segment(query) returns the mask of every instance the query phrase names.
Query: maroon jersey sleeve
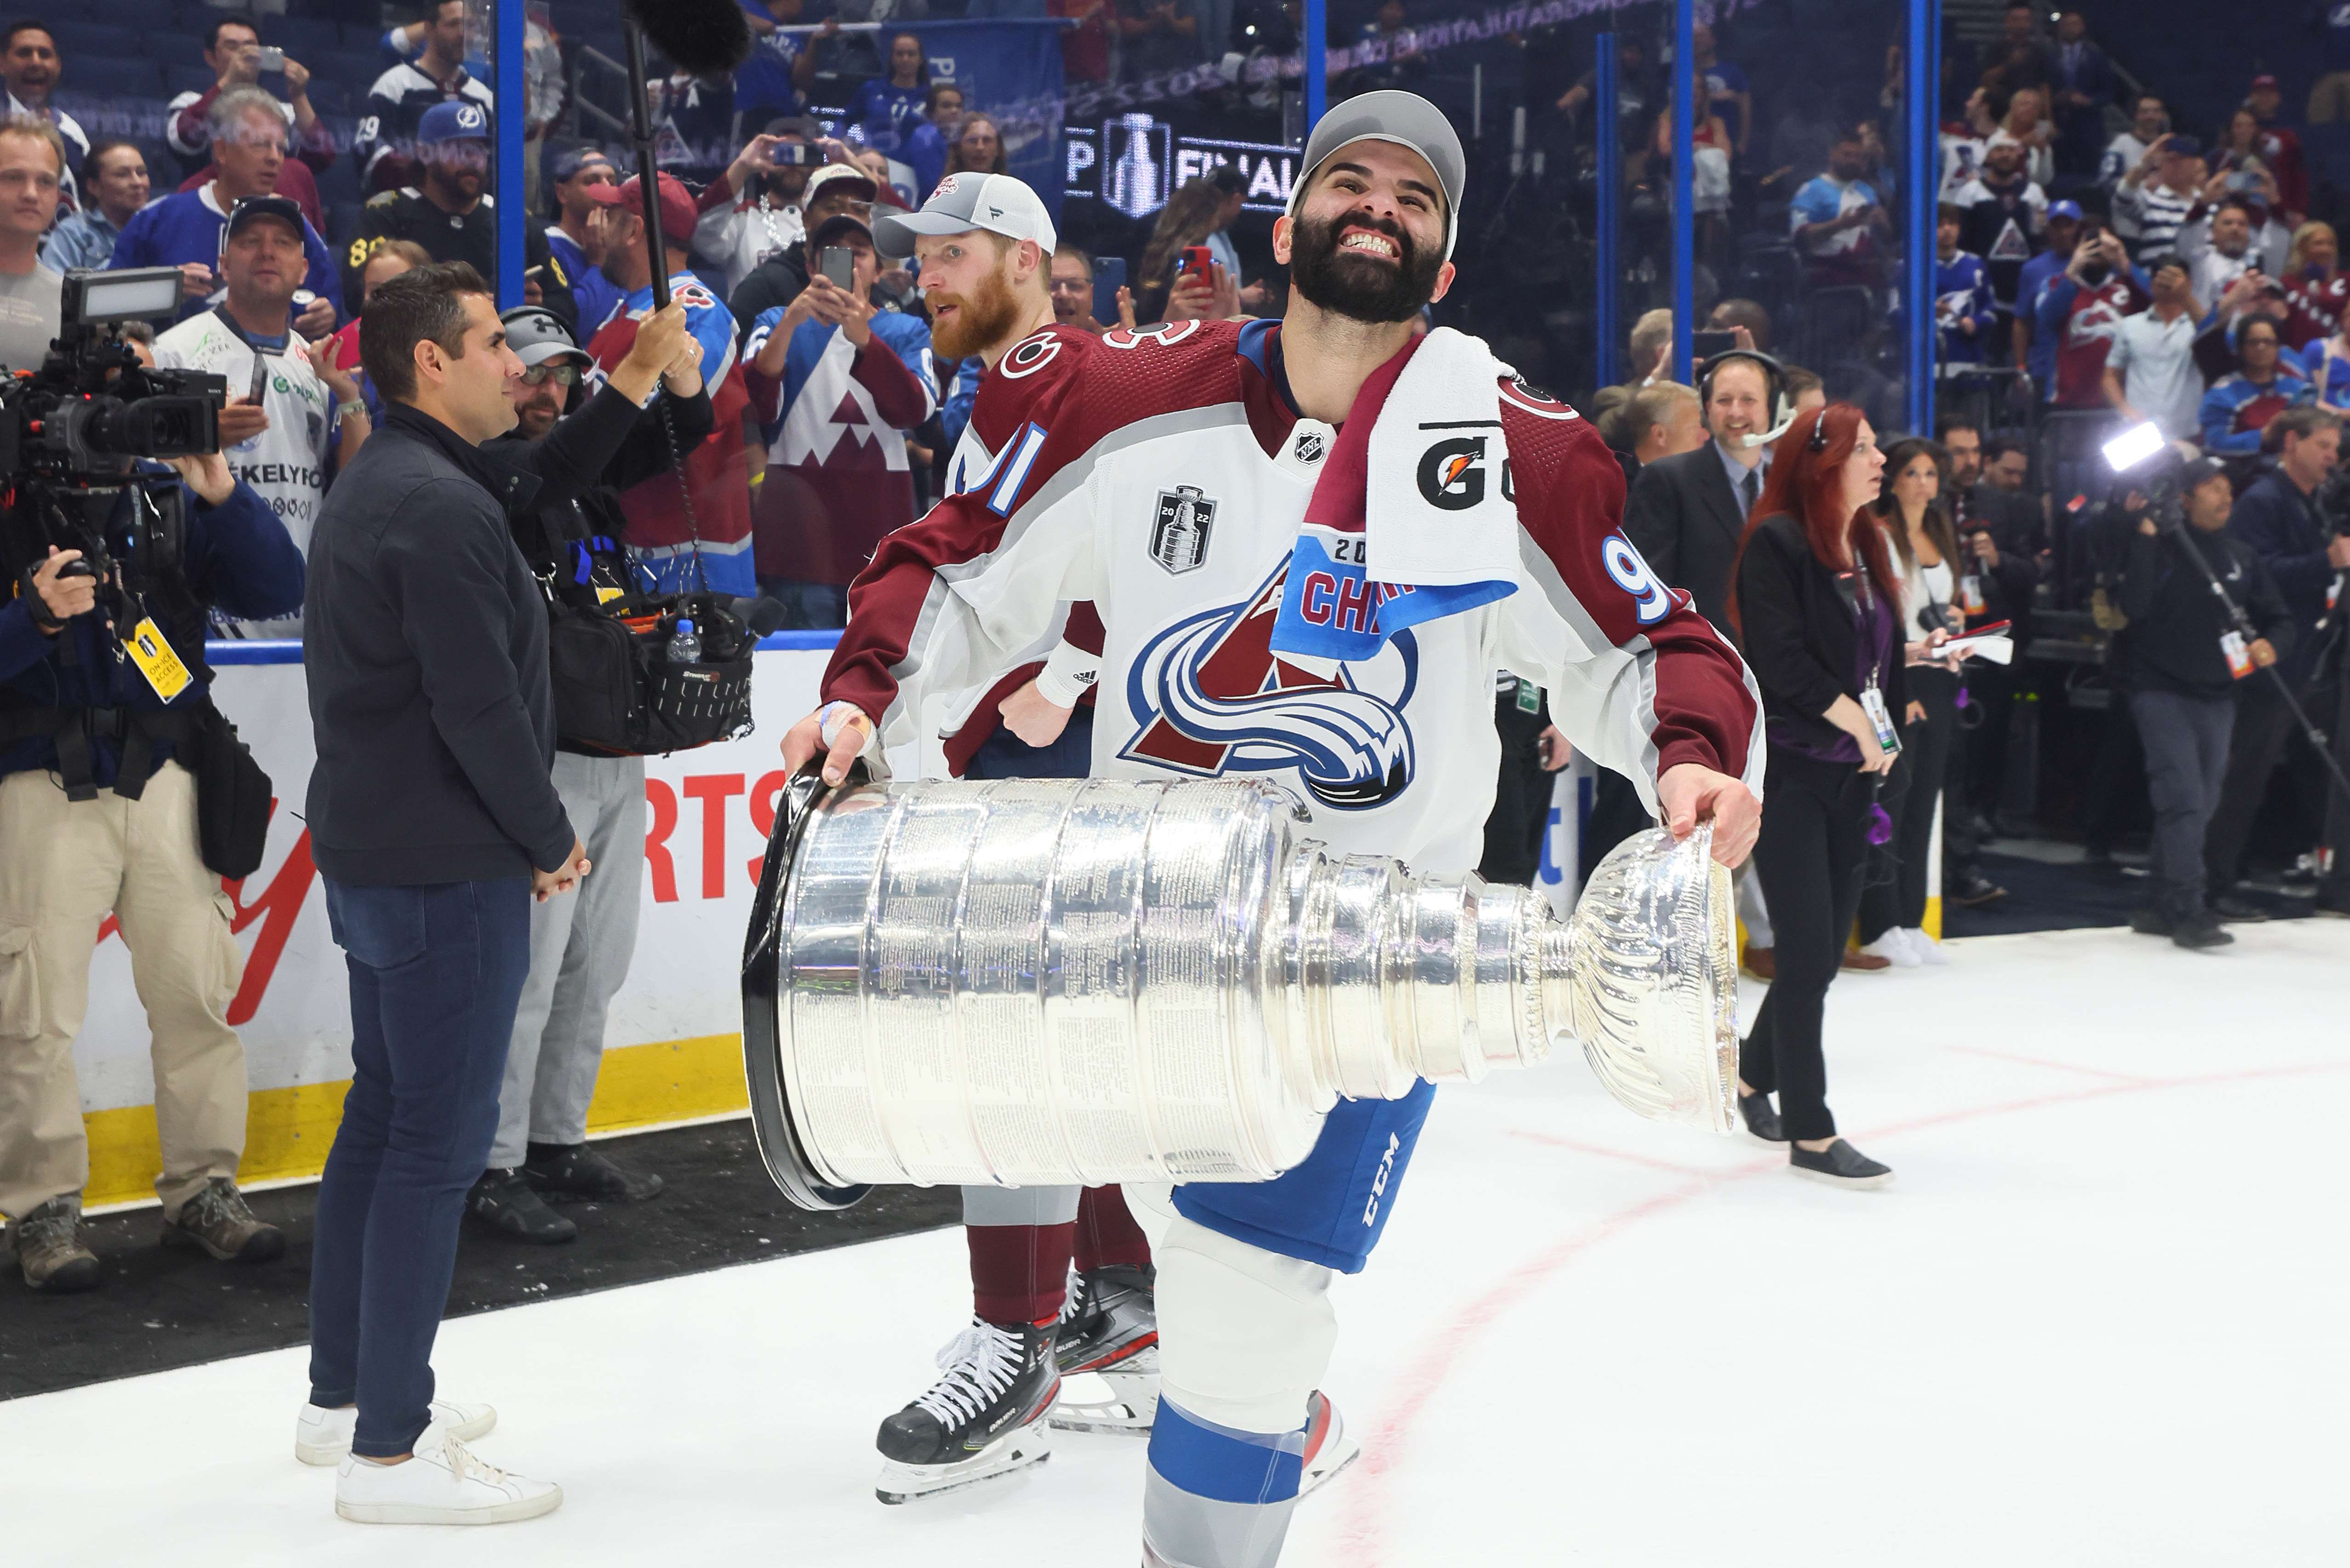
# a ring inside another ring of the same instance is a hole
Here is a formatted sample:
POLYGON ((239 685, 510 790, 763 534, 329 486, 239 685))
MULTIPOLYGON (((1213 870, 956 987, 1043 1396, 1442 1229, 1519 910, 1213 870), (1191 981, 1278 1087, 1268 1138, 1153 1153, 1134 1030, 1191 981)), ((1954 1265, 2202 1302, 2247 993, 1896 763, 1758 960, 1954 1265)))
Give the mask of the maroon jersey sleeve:
POLYGON ((1740 656, 1682 593, 1661 583, 1620 531, 1625 489, 1621 468, 1591 425, 1565 406, 1515 383, 1503 383, 1502 407, 1512 494, 1520 519, 1523 580, 1519 592, 1502 602, 1500 666, 1547 686, 1555 719, 1572 742, 1651 793, 1655 778, 1674 765, 1693 762, 1746 780, 1760 793, 1762 757, 1760 699, 1740 656))
POLYGON ((1163 415, 1239 399, 1235 327, 1228 324, 1185 323, 1133 335, 1047 327, 1009 349, 982 382, 971 425, 994 460, 989 470, 915 523, 889 534, 849 590, 850 618, 824 676, 824 700, 850 702, 879 722, 892 742, 912 714, 903 711, 903 688, 919 677, 932 690, 953 691, 997 682, 1012 659, 1044 634, 1062 604, 1094 598, 1091 504, 1086 488, 1097 452, 1109 434, 1163 415))

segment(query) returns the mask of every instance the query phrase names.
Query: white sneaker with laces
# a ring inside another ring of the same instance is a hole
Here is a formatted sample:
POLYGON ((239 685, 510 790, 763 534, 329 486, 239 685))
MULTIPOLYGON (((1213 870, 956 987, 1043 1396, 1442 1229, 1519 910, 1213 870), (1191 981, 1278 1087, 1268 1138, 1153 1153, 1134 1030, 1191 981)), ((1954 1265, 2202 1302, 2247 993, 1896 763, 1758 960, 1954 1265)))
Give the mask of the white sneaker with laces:
POLYGON ((1909 946, 1903 929, 1898 928, 1888 928, 1876 940, 1863 945, 1860 950, 1863 953, 1885 959, 1896 967, 1918 967, 1925 961, 1909 946))
POLYGON ((1912 928, 1904 929, 1904 935, 1912 951, 1916 953, 1923 964, 1930 966, 1945 966, 1950 961, 1940 943, 1920 929, 1912 928))
POLYGON ((438 1424, 428 1427, 411 1459, 400 1464, 381 1465, 349 1455, 341 1461, 337 1479, 335 1512, 344 1520, 360 1523, 486 1525, 526 1520, 552 1512, 562 1501, 562 1490, 555 1483, 521 1477, 480 1460, 438 1424))
MULTIPOLYGON (((304 1464, 320 1467, 336 1465, 351 1451, 357 1418, 357 1407, 328 1408, 306 1403, 297 1419, 296 1458, 304 1464)), ((489 1405, 435 1400, 430 1406, 431 1427, 442 1428, 462 1440, 473 1441, 486 1436, 496 1427, 496 1411, 489 1405)))

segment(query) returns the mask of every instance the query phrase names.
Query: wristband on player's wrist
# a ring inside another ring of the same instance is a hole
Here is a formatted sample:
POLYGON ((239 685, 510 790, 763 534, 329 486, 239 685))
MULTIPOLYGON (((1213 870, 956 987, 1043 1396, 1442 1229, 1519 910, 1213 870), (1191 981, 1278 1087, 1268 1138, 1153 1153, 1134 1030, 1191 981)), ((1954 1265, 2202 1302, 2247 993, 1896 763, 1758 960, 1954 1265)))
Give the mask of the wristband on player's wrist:
POLYGON ((1057 643, 1035 680, 1039 694, 1056 706, 1072 709, 1098 678, 1100 655, 1064 642, 1057 643))

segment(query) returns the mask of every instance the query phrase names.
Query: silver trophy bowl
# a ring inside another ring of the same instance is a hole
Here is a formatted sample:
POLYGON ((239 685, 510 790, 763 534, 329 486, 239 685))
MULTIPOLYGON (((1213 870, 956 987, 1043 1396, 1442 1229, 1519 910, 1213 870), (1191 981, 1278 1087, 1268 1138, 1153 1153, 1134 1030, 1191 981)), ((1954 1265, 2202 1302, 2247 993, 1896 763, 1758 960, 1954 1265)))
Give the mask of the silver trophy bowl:
POLYGON ((1659 831, 1635 836, 1601 863, 1567 924, 1529 888, 1415 874, 1388 857, 1328 856, 1287 796, 1261 783, 1068 780, 822 784, 802 774, 783 794, 754 906, 743 971, 746 1081, 762 1155, 782 1190, 806 1209, 845 1208, 874 1183, 1042 1185, 1270 1179, 1304 1160, 1336 1098, 1398 1098, 1418 1081, 1466 1082, 1546 1058, 1556 1037, 1572 1033, 1609 1093, 1640 1116, 1727 1133, 1735 1126, 1734 960, 1728 873, 1711 860, 1708 830, 1678 843, 1659 831))

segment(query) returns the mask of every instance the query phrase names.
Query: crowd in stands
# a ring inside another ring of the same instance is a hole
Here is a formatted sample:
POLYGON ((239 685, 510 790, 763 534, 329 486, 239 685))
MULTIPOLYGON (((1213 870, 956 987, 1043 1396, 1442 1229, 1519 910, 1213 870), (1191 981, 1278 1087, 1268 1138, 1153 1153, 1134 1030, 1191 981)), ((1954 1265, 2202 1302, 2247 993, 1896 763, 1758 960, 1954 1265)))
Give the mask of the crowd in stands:
MULTIPOLYGON (((2083 12, 2015 5, 1979 51, 1946 40, 1935 189, 1906 192, 1900 50, 1891 51, 1876 112, 1838 120, 1833 93, 1768 97, 1777 119, 1758 124, 1751 76, 1709 26, 1696 29, 1691 212, 1703 347, 1772 349, 1785 372, 1771 393, 1796 403, 1809 384, 1867 409, 1888 456, 1881 509, 1896 555, 1954 634, 2002 622, 2013 627, 2012 665, 1968 664, 1954 734, 1932 733, 1925 757, 1945 803, 1941 891, 1947 903, 1981 907, 2007 896, 1981 860, 1985 840, 2036 831, 2043 739, 2077 723, 2086 778, 2057 789, 2092 861, 2107 864, 2141 776, 2150 803, 2156 899, 2140 925, 2204 946, 2216 921, 2252 919, 2276 908, 2248 887, 2316 893, 2319 908, 2350 909, 2350 877, 2319 847, 2350 837, 2350 801, 2337 800, 2282 696, 2288 689, 2324 729, 2341 732, 2344 648, 2330 615, 2350 567, 2350 495, 2329 488, 2340 413, 2350 409, 2350 275, 2276 78, 2256 73, 2223 113, 2189 125, 2101 49, 2083 12), (1901 252, 1911 201, 1934 202, 1936 428, 1907 431, 1901 252), (2171 443, 2172 485, 2153 495, 2100 458, 2106 441, 2144 422, 2171 443), (2251 624, 2210 627, 2170 586, 2188 579, 2210 599, 2190 550, 2200 534, 2251 624), (2222 697, 2232 718, 2212 750, 2210 709, 2222 697), (2270 795, 2281 765, 2296 787, 2270 795)), ((1665 576, 1706 601, 1703 571, 1675 576, 1679 518, 1742 502, 1717 403, 1762 378, 1731 358, 1707 386, 1676 384, 1670 312, 1639 317, 1625 341, 1622 384, 1602 388, 1587 406, 1633 475, 1627 531, 1665 576)), ((1657 254, 1671 202, 1677 117, 1659 54, 1627 30, 1617 42, 1629 254, 1657 254)), ((1902 910, 1864 904, 1858 967, 1905 962, 1902 910)), ((1549 106, 1587 151, 1596 78, 1585 75, 1549 106)), ((1896 805, 1893 846, 1925 844, 1896 805)), ((1603 811, 1593 848, 1614 842, 1603 811)))
MULTIPOLYGON (((650 581, 772 593, 804 628, 840 625, 847 583, 879 538, 946 489, 980 367, 937 351, 918 278, 873 252, 876 214, 919 206, 944 180, 1008 171, 1018 129, 972 100, 912 28, 949 8, 918 0, 759 0, 753 57, 729 79, 658 83, 665 257, 648 256, 630 151, 567 101, 566 40, 534 18, 526 45, 523 191, 494 190, 491 157, 500 111, 463 0, 436 0, 389 29, 208 7, 156 140, 90 135, 51 99, 77 68, 49 23, 20 20, 0 40, 13 136, 0 145, 0 359, 22 365, 55 321, 56 275, 73 267, 173 265, 207 344, 295 365, 299 409, 240 390, 229 421, 260 447, 300 446, 285 514, 311 510, 380 403, 360 369, 354 317, 371 287, 423 261, 463 260, 494 275, 500 197, 526 202, 525 286, 604 368, 624 354, 659 265, 691 315, 719 416, 715 433, 629 496, 639 567, 650 581), (255 276, 240 284, 234 244, 251 213, 255 276)), ((1949 522, 1965 621, 2012 620, 2018 642, 2101 603, 2116 621, 2128 546, 2088 456, 2113 426, 2144 420, 2215 460, 2242 505, 2275 484, 2295 412, 2350 409, 2350 278, 2275 78, 2256 75, 2223 120, 2187 126, 2106 54, 2078 10, 2048 18, 2019 4, 1981 48, 1947 47, 1934 190, 1905 192, 1899 50, 1887 56, 1875 111, 1845 120, 1835 94, 1782 91, 1738 51, 1740 20, 1695 29, 1693 207, 1704 329, 1780 358, 1791 402, 1858 401, 1889 442, 1902 432, 1900 252, 1908 202, 1934 202, 1939 429, 1915 431, 1949 522)), ((1204 167, 1129 231, 1065 231, 1053 296, 1064 324, 1083 328, 1279 310, 1281 278, 1253 275, 1238 233, 1250 183, 1231 163, 1204 167), (1118 275, 1097 289, 1097 249, 1118 275)), ((1133 81, 1295 39, 1290 7, 1240 0, 967 0, 959 16, 1060 17, 1070 82, 1133 81)), ((1947 750, 1966 804, 1945 831, 1947 898, 1974 904, 2002 897, 1976 846, 2032 811, 2006 771, 2008 712, 2033 680, 2022 658, 1970 683, 1974 711, 1947 750)), ((1713 417, 1698 388, 1674 384, 1670 315, 1649 311, 1630 332, 1620 376, 1589 408, 1634 468, 1706 445, 1713 417)), ((1635 245, 1670 217, 1674 128, 1665 49, 1634 26, 1619 32, 1616 100, 1635 245)), ((1522 44, 1536 135, 1588 156, 1598 83, 1531 34, 1522 44)), ((2265 567, 2303 601, 2331 580, 2344 551, 2314 500, 2265 567)), ((1355 87, 1418 78, 1403 0, 1387 0, 1361 27, 1394 49, 1355 87)), ((2320 86, 2309 115, 2349 95, 2320 86)))

